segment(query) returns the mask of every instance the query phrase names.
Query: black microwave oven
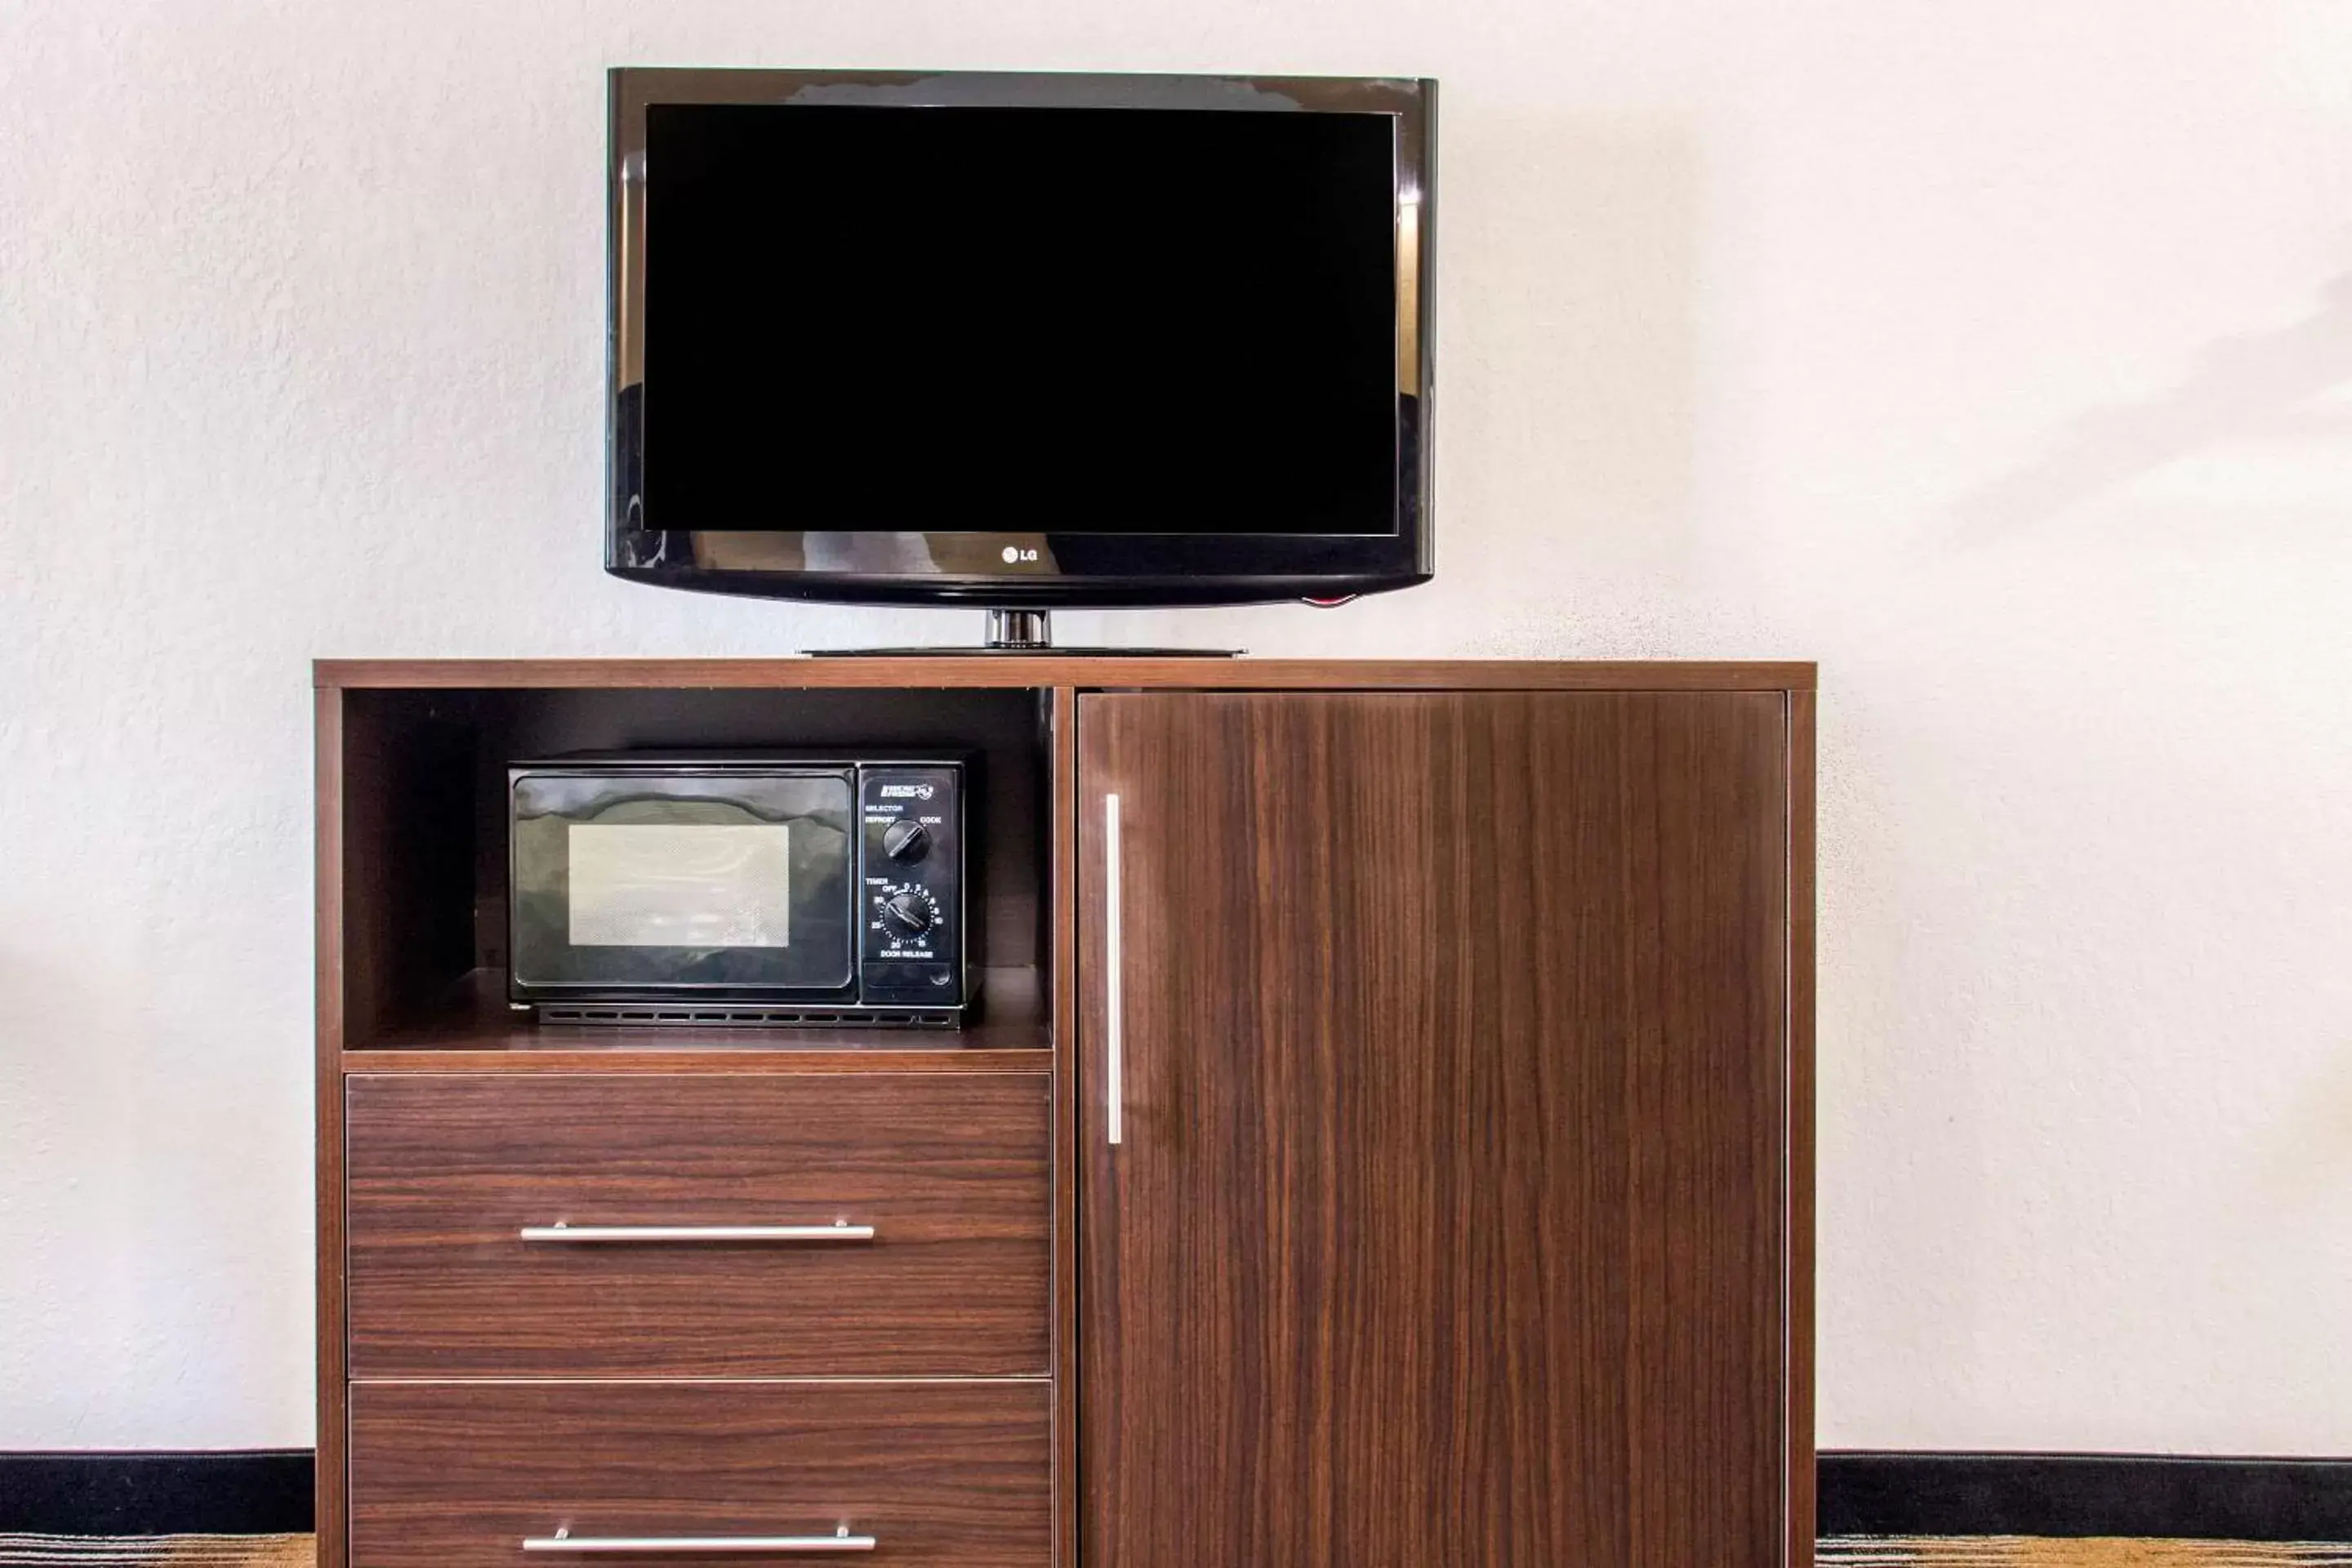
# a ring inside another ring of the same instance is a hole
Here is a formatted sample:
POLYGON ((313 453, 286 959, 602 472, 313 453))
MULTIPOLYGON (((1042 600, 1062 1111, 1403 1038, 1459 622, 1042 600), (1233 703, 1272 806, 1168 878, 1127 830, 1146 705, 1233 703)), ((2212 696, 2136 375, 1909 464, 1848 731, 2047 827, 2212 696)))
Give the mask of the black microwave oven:
POLYGON ((509 771, 509 1000, 548 1023, 959 1026, 975 999, 967 905, 969 758, 796 759, 620 753, 512 763, 509 771))

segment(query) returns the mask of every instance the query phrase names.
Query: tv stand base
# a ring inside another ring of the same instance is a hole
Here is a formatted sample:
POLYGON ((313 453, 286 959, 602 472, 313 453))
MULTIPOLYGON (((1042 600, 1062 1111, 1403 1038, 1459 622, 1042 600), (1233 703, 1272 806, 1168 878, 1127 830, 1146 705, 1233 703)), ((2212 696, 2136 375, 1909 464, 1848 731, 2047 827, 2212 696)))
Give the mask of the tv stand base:
POLYGON ((988 610, 986 640, 979 646, 963 645, 806 650, 811 657, 942 657, 1023 655, 1093 655, 1136 658, 1208 658, 1234 657, 1243 650, 1184 647, 1056 647, 1052 640, 1049 611, 992 608, 988 610))

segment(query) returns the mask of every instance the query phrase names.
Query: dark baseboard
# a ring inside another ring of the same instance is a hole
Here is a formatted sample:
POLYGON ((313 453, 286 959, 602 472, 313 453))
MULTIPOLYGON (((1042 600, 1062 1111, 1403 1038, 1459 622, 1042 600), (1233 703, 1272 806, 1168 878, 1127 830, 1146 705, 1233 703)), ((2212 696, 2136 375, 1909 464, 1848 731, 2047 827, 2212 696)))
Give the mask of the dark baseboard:
POLYGON ((2110 1455, 1824 1452, 1819 1457, 1818 1519, 1821 1534, 2189 1538, 2215 1540, 2352 1542, 2352 1460, 2110 1455))
MULTIPOLYGON (((2105 1536, 2352 1542, 2352 1460, 1832 1451, 1819 1457, 1819 1521, 1822 1534, 2105 1536)), ((309 1449, 189 1453, 0 1453, 0 1531, 85 1535, 299 1533, 312 1528, 312 1456, 309 1449)))
POLYGON ((215 1452, 115 1452, 0 1453, 0 1531, 82 1536, 200 1533, 250 1535, 307 1532, 313 1527, 313 1454, 308 1449, 215 1452))

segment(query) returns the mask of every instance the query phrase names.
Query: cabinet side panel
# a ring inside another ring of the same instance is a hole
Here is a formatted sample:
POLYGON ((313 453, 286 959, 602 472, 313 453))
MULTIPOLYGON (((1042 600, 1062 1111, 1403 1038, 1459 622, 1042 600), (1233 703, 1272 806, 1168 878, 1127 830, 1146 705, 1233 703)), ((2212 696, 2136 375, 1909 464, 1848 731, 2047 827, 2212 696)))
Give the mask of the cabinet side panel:
POLYGON ((341 692, 336 821, 341 1043, 347 1049, 365 1048, 422 1005, 444 996, 475 962, 472 785, 476 766, 470 699, 460 693, 341 692))
POLYGON ((1815 692, 1803 689, 1789 693, 1789 1081, 1790 1085, 1789 1442, 1789 1562, 1791 1568, 1812 1568, 1816 1533, 1816 1490, 1814 1318, 1816 1072, 1815 1068, 1816 822, 1815 692))
POLYGON ((345 1342, 342 1223, 342 1091, 340 1052, 342 1041, 342 691, 326 687, 314 692, 315 804, 314 830, 314 906, 316 1045, 314 1055, 315 1142, 316 1450, 314 1502, 319 1568, 343 1568, 347 1538, 345 1513, 345 1342))

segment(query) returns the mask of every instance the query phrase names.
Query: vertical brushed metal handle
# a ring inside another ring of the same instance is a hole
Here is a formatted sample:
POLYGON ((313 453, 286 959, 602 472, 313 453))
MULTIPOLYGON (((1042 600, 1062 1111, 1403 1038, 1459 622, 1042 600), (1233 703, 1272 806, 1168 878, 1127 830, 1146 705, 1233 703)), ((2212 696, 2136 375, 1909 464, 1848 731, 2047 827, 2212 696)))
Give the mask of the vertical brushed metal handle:
POLYGON ((1105 795, 1106 989, 1106 1068, 1108 1142, 1115 1147, 1123 1142, 1123 987, 1120 798, 1116 793, 1105 795))

